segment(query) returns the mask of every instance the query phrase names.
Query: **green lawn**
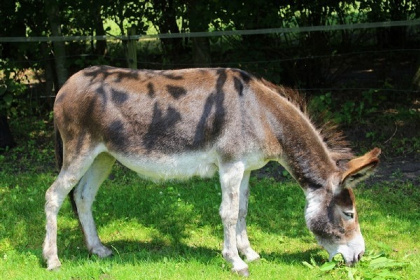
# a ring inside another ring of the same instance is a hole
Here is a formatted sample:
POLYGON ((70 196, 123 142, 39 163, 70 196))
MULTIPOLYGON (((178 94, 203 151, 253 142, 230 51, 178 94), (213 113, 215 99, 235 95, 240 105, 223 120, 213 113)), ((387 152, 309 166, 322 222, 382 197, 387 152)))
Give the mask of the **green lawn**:
MULTIPOLYGON (((63 266, 59 271, 47 272, 41 256, 45 225, 43 209, 45 191, 53 181, 55 176, 54 169, 33 166, 26 171, 7 167, 9 156, 0 158, 0 212, 0 279, 236 279, 241 278, 230 272, 230 268, 221 255, 223 231, 218 212, 220 200, 220 190, 217 178, 204 180, 196 179, 186 182, 154 183, 140 179, 133 173, 118 165, 114 169, 110 180, 105 182, 98 195, 94 210, 99 233, 104 243, 114 249, 114 256, 106 260, 88 255, 81 232, 67 200, 60 213, 58 243, 59 253, 63 266)), ((251 279, 420 279, 420 187, 411 183, 389 183, 383 182, 368 186, 360 185, 356 192, 359 214, 367 248, 365 261, 352 268, 345 267, 338 256, 333 263, 327 263, 327 253, 320 248, 305 225, 303 213, 304 197, 297 184, 287 180, 277 182, 269 178, 259 179, 253 176, 248 219, 250 238, 255 250, 261 253, 262 260, 250 264, 251 279)))

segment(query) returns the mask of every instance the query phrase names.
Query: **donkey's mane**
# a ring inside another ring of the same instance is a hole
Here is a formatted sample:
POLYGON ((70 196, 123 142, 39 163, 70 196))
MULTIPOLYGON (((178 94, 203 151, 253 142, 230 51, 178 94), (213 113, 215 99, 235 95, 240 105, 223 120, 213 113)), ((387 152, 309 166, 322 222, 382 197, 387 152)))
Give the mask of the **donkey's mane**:
POLYGON ((310 121, 318 132, 326 145, 333 159, 338 162, 343 161, 347 161, 353 158, 354 156, 351 150, 350 146, 343 133, 333 121, 325 121, 325 115, 309 112, 307 102, 303 95, 298 92, 298 90, 282 86, 276 85, 262 78, 261 82, 266 86, 270 88, 285 98, 307 116, 310 121))
POLYGON ((266 86, 270 88, 285 98, 295 106, 301 110, 306 116, 307 114, 307 103, 305 99, 297 90, 287 87, 277 85, 264 79, 261 79, 261 82, 266 86))

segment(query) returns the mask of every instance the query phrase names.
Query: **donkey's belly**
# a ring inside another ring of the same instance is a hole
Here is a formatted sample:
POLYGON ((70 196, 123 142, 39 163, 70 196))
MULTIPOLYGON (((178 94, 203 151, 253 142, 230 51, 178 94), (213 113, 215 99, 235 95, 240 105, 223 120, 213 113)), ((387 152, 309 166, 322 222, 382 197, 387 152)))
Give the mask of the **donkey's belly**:
POLYGON ((154 180, 187 179, 194 176, 207 177, 212 177, 218 169, 217 162, 217 156, 211 152, 193 152, 189 153, 172 155, 167 155, 156 157, 149 157, 144 155, 132 156, 128 157, 119 155, 114 155, 118 161, 127 167, 136 172, 142 177, 154 180))

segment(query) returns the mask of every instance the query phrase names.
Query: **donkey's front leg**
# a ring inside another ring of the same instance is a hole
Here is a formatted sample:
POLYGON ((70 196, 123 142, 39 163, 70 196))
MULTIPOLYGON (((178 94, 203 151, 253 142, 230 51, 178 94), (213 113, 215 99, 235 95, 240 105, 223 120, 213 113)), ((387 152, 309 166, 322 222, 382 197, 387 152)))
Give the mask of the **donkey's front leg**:
POLYGON ((246 224, 246 218, 248 210, 249 190, 249 185, 250 171, 246 171, 241 182, 239 200, 239 212, 236 230, 237 230, 237 247, 241 253, 245 256, 247 261, 250 262, 257 260, 261 257, 252 249, 248 238, 246 224))
POLYGON ((220 167, 219 174, 220 172, 220 178, 222 193, 222 201, 220 209, 220 214, 224 228, 224 247, 222 253, 224 258, 233 265, 232 270, 243 276, 249 276, 248 266, 239 256, 237 247, 236 236, 236 227, 238 219, 239 207, 239 192, 244 170, 244 166, 242 162, 237 162, 235 163, 227 164, 220 167))

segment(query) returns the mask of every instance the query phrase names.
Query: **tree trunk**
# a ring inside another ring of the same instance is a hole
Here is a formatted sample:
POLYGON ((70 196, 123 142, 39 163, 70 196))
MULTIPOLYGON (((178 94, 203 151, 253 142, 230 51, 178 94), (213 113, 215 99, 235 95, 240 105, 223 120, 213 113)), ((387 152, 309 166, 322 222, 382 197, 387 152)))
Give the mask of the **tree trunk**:
MULTIPOLYGON (((46 96, 53 96, 55 92, 54 85, 54 79, 55 81, 54 73, 54 69, 53 65, 54 63, 50 60, 49 59, 44 62, 45 76, 45 81, 46 79, 45 86, 45 92, 46 96)), ((51 58, 51 51, 47 43, 43 42, 42 44, 41 42, 41 50, 45 58, 51 58)))
MULTIPOLYGON (((95 24, 94 28, 96 33, 96 36, 101 36, 106 35, 103 24, 101 13, 102 6, 98 3, 97 3, 95 7, 95 24)), ((104 56, 107 52, 107 41, 105 40, 97 40, 96 43, 95 53, 99 55, 104 56)))
MULTIPOLYGON (((187 1, 187 10, 186 17, 189 24, 189 28, 191 32, 199 32, 208 31, 208 22, 211 22, 212 17, 207 15, 210 9, 211 11, 210 4, 206 3, 196 3, 196 1, 187 1)), ((192 46, 192 56, 193 62, 195 67, 209 67, 211 64, 211 50, 210 41, 209 37, 197 37, 191 38, 192 46)))
POLYGON ((7 147, 10 148, 14 147, 16 144, 11 133, 6 116, 0 115, 0 151, 7 148, 7 147))
MULTIPOLYGON (((66 67, 65 59, 66 55, 65 48, 65 41, 54 41, 53 44, 54 53, 55 61, 55 66, 57 75, 58 83, 58 89, 64 84, 68 77, 68 73, 66 67)), ((56 0, 45 0, 45 5, 46 11, 50 25, 51 32, 53 36, 62 36, 60 24, 60 17, 58 3, 56 0)))

